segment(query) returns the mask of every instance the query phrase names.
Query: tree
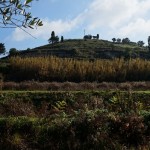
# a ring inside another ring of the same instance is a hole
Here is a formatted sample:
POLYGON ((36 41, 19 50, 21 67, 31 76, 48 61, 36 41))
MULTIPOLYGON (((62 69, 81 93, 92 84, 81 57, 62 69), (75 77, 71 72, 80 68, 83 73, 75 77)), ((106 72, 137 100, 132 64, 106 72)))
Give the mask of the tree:
POLYGON ((52 30, 51 36, 48 40, 48 42, 53 44, 58 42, 59 41, 59 37, 57 36, 55 36, 55 32, 53 31, 52 30))
POLYGON ((0 43, 0 54, 6 53, 4 52, 6 51, 4 43, 0 43))
POLYGON ((122 43, 125 44, 129 44, 130 42, 129 38, 124 38, 123 40, 122 38, 122 43))
POLYGON ((18 27, 25 31, 23 28, 27 28, 28 27, 33 29, 34 27, 41 26, 43 25, 41 20, 36 17, 32 17, 31 13, 26 11, 28 10, 26 9, 30 8, 31 4, 34 0, 0 0, 0 28, 14 28, 18 27))
POLYGON ((64 42, 64 38, 65 37, 61 36, 61 42, 64 42))
POLYGON ((48 39, 49 43, 52 43, 53 44, 55 40, 55 32, 53 30, 51 33, 51 37, 48 39))
POLYGON ((142 41, 139 41, 137 42, 138 46, 143 47, 144 44, 146 44, 142 41))
POLYGON ((99 34, 97 34, 97 39, 99 39, 99 34))
POLYGON ((121 43, 121 39, 119 37, 117 40, 117 43, 121 43))
POLYGON ((112 38, 113 43, 117 42, 116 41, 116 38, 112 38))
POLYGON ((16 48, 11 48, 9 51, 9 55, 12 56, 14 56, 18 54, 18 52, 16 48))
POLYGON ((56 32, 52 31, 51 36, 53 39, 55 37, 55 33, 56 32))
POLYGON ((148 48, 150 52, 150 35, 148 38, 148 48))

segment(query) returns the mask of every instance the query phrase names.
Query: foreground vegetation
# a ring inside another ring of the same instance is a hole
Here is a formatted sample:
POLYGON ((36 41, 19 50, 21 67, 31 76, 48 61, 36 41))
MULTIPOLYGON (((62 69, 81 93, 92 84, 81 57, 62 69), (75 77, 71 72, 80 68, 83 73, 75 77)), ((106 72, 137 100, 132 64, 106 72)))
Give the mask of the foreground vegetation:
POLYGON ((0 97, 0 135, 0 147, 7 150, 14 149, 56 149, 105 149, 103 150, 112 149, 142 149, 148 150, 150 146, 150 104, 148 100, 150 97, 150 93, 136 92, 131 92, 133 91, 125 92, 118 91, 106 92, 91 91, 85 92, 41 92, 1 92, 0 97))

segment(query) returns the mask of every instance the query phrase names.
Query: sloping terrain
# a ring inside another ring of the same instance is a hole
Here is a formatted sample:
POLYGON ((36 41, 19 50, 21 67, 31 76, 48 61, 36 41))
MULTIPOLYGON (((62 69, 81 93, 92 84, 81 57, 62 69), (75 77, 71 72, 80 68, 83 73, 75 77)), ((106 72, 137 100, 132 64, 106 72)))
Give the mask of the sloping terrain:
POLYGON ((129 58, 135 58, 139 57, 141 58, 148 59, 150 58, 150 54, 146 47, 140 47, 136 44, 130 43, 129 44, 115 43, 109 41, 103 40, 95 40, 72 39, 68 39, 70 40, 66 40, 63 42, 56 43, 52 44, 49 44, 32 49, 19 52, 19 55, 24 56, 34 56, 32 57, 40 56, 55 55, 53 56, 72 58, 86 58, 90 59, 99 58, 105 59, 122 58, 120 57, 129 58))

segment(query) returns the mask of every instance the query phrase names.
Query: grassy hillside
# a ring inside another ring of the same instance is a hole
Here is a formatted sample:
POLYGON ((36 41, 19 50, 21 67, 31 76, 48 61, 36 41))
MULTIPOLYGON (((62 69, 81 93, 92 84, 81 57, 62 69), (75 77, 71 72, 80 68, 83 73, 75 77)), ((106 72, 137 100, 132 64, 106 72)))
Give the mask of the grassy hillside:
POLYGON ((48 44, 43 46, 37 47, 33 49, 22 51, 19 54, 19 55, 24 56, 42 56, 53 55, 61 57, 82 58, 87 58, 92 59, 96 58, 111 59, 116 57, 118 58, 122 57, 127 58, 131 58, 129 57, 135 58, 139 57, 149 59, 150 57, 150 55, 146 47, 140 47, 137 45, 132 43, 126 44, 118 43, 114 43, 109 41, 103 40, 94 40, 72 39, 68 39, 70 40, 66 40, 63 42, 56 43, 52 45, 53 44, 48 44))

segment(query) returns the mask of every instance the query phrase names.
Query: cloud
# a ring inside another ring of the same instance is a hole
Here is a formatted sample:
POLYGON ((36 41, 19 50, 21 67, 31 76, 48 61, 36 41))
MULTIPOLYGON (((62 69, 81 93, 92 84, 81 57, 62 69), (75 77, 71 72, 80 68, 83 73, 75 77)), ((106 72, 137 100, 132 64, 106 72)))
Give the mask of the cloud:
POLYGON ((150 29, 149 31, 150 25, 150 20, 146 20, 139 18, 141 19, 138 19, 134 22, 129 23, 127 26, 124 26, 120 28, 117 32, 118 36, 123 37, 129 37, 136 40, 141 40, 145 38, 145 36, 147 40, 147 38, 150 34, 150 29))
POLYGON ((114 1, 106 0, 94 0, 85 12, 82 13, 83 18, 86 23, 86 26, 87 32, 97 32, 104 34, 105 37, 110 38, 117 36, 120 38, 128 37, 136 41, 144 39, 147 40, 147 36, 149 36, 150 34, 149 30, 150 24, 150 19, 149 15, 150 7, 150 1, 148 0, 112 0, 114 1))
POLYGON ((109 27, 110 29, 114 29, 119 27, 125 24, 128 24, 132 19, 132 21, 145 16, 149 11, 150 9, 150 4, 149 0, 112 0, 114 1, 106 0, 94 0, 91 4, 88 9, 84 14, 88 23, 87 27, 89 30, 93 30, 97 28, 99 28, 105 26, 109 27))
MULTIPOLYGON (((44 26, 39 28, 36 30, 30 30, 32 29, 26 30, 34 36, 38 38, 45 39, 47 40, 50 37, 51 31, 55 30, 57 36, 65 33, 68 33, 72 31, 80 28, 80 25, 85 28, 87 32, 97 32, 105 34, 108 37, 112 36, 111 38, 115 36, 126 37, 132 38, 135 40, 139 39, 144 38, 149 35, 150 19, 149 15, 150 7, 150 1, 148 0, 97 0, 93 0, 88 7, 74 18, 71 20, 63 20, 61 19, 57 20, 53 20, 51 21, 47 19, 44 19, 43 24, 44 22, 44 26), (138 37, 140 36, 141 38, 138 37)), ((15 29, 15 30, 12 35, 13 40, 18 41, 26 40, 32 37, 19 29, 15 29)))
MULTIPOLYGON (((73 28, 77 27, 79 19, 80 19, 80 17, 76 17, 75 19, 67 21, 64 21, 60 19, 61 20, 51 21, 47 20, 49 19, 44 19, 43 22, 43 26, 41 27, 36 28, 38 29, 27 29, 26 31, 36 38, 45 39, 47 40, 50 36, 52 31, 56 31, 55 32, 56 35, 60 35, 67 32, 71 31, 73 28)), ((26 40, 32 38, 29 34, 26 33, 22 30, 18 28, 16 28, 12 34, 11 39, 14 41, 21 41, 26 40)))

